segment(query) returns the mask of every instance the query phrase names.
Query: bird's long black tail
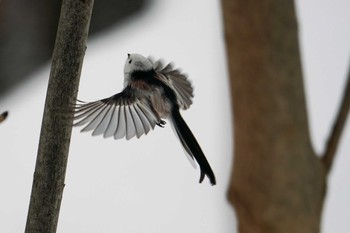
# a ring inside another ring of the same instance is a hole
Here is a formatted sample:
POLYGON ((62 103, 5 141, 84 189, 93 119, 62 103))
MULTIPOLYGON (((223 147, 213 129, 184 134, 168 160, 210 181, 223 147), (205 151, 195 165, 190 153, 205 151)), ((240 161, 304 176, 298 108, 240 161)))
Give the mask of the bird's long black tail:
POLYGON ((180 113, 178 108, 172 108, 172 122, 175 130, 184 148, 189 155, 196 160, 200 167, 200 178, 199 182, 201 183, 206 175, 209 179, 212 185, 216 184, 215 176, 202 150, 190 129, 182 117, 180 113))

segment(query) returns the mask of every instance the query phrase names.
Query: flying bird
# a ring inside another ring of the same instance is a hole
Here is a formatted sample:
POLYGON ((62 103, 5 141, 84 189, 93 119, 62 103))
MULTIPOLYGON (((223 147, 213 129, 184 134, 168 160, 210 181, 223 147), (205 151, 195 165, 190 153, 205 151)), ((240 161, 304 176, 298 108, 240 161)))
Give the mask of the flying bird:
POLYGON ((171 64, 164 65, 160 60, 154 61, 139 54, 128 54, 124 69, 124 89, 119 93, 107 98, 92 102, 85 102, 79 101, 75 106, 74 126, 85 126, 81 131, 92 131, 92 135, 102 135, 106 138, 112 136, 116 139, 125 138, 128 140, 136 136, 138 138, 147 133, 156 126, 164 127, 166 123, 164 119, 169 120, 185 151, 193 161, 197 162, 200 168, 200 177, 199 182, 201 183, 206 175, 209 179, 211 184, 215 186, 216 182, 214 174, 199 144, 188 126, 180 114, 180 109, 185 110, 189 108, 192 103, 193 93, 193 88, 188 78, 171 64))

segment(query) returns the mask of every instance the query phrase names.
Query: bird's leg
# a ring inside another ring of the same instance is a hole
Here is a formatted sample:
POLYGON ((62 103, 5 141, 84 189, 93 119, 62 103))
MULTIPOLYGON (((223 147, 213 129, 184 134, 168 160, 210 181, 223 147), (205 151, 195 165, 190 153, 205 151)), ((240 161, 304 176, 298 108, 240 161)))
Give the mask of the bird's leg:
POLYGON ((158 125, 160 127, 164 128, 164 125, 167 123, 163 120, 162 120, 158 112, 156 111, 151 102, 149 102, 149 107, 150 105, 151 110, 156 117, 158 122, 155 124, 158 125))
POLYGON ((158 125, 160 127, 164 128, 164 125, 167 123, 165 121, 160 119, 161 120, 157 123, 155 124, 158 125))

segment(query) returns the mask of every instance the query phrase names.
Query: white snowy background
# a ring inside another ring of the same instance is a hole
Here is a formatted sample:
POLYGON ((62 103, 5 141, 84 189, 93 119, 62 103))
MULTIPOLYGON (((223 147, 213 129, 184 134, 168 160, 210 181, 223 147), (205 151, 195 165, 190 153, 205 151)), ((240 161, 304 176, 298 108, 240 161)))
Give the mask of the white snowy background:
MULTIPOLYGON (((121 90, 123 83, 123 68, 127 53, 138 53, 172 61, 188 74, 195 88, 194 104, 183 115, 202 147, 216 175, 218 184, 212 187, 206 178, 203 184, 198 184, 199 170, 194 170, 189 163, 169 124, 163 129, 158 127, 146 136, 128 141, 93 137, 88 133, 80 133, 78 128, 73 129, 66 180, 58 228, 58 232, 154 232, 228 232, 235 232, 234 212, 226 200, 226 194, 232 159, 232 128, 224 38, 220 1, 204 0, 173 0, 163 1, 157 0, 141 15, 124 21, 121 26, 104 34, 89 39, 79 89, 79 99, 90 101, 109 96, 121 90)), ((349 11, 350 3, 346 0, 313 0, 305 1, 297 0, 297 9, 311 133, 316 152, 322 153, 340 101, 350 60, 350 16, 349 11)), ((48 64, 33 74, 28 80, 0 101, 0 111, 9 110, 9 118, 0 125, 0 232, 23 232, 26 220, 50 66, 48 64)), ((348 122, 330 178, 323 218, 322 233, 348 233, 350 229, 350 183, 348 178, 350 166, 350 125, 348 122)))

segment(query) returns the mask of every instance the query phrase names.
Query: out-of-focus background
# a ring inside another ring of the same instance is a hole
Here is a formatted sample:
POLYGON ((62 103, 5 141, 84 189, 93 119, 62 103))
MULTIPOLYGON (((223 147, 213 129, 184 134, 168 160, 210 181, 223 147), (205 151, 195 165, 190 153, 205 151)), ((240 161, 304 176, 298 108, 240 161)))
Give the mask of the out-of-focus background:
MULTIPOLYGON (((74 128, 72 137, 65 188, 58 227, 59 232, 235 232, 234 212, 225 198, 232 160, 232 126, 230 101, 221 10, 219 1, 203 0, 186 1, 182 0, 140 0, 126 1, 99 0, 95 2, 89 39, 79 89, 79 99, 90 101, 109 96, 121 90, 123 85, 123 68, 127 53, 138 53, 175 62, 191 79, 195 88, 194 104, 183 115, 202 147, 216 175, 218 184, 212 187, 206 179, 203 184, 198 184, 199 170, 194 170, 185 157, 181 146, 168 125, 163 129, 157 128, 146 136, 128 141, 93 137, 74 128)), ((2 0, 0 4, 0 112, 9 110, 9 117, 0 126, 0 232, 22 232, 25 226, 47 85, 50 69, 50 58, 53 47, 61 1, 48 1, 2 0)), ((296 1, 311 134, 315 150, 321 154, 340 101, 350 58, 349 2, 345 0, 317 0, 303 1, 296 1)), ((334 168, 330 177, 322 225, 322 233, 349 233, 350 185, 348 179, 350 167, 350 124, 348 123, 341 142, 334 168)))

